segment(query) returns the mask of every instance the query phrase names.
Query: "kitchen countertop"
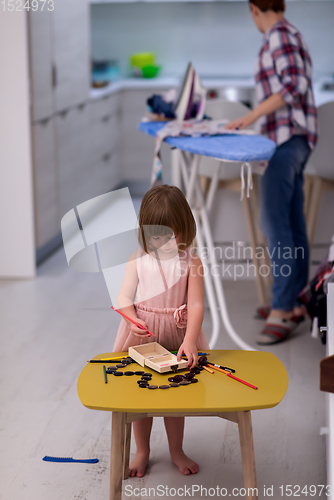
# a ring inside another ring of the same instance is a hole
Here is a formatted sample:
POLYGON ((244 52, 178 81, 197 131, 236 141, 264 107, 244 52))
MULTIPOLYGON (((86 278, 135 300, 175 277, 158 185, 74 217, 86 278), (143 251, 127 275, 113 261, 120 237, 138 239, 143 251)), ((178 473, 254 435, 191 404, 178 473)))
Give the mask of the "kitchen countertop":
MULTIPOLYGON (((99 99, 125 89, 158 89, 165 90, 173 87, 177 87, 180 83, 180 78, 174 77, 158 77, 149 79, 141 78, 126 78, 118 80, 101 89, 90 88, 90 95, 91 99, 99 99)), ((225 87, 250 88, 255 88, 255 81, 253 77, 237 78, 223 78, 218 77, 216 78, 204 78, 201 80, 204 87, 208 89, 217 89, 225 87)), ((330 101, 334 101, 334 91, 326 91, 322 89, 324 83, 334 82, 334 79, 321 77, 323 78, 314 79, 314 93, 316 106, 319 106, 330 101)))
MULTIPOLYGON (((109 84, 109 85, 100 89, 90 88, 90 97, 94 99, 103 97, 124 89, 148 89, 152 88, 157 89, 167 89, 178 86, 180 84, 181 78, 175 77, 159 77, 155 78, 129 78, 121 79, 109 84)), ((226 87, 253 88, 255 85, 255 81, 253 77, 237 78, 222 78, 218 77, 216 78, 204 78, 201 80, 204 87, 208 89, 212 89, 226 87)))

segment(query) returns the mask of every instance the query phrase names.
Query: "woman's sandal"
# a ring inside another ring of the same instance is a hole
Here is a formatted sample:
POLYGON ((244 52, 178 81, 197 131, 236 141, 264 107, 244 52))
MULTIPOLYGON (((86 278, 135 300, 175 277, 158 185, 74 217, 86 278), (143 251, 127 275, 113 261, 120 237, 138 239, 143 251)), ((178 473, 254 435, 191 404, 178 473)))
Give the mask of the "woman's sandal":
POLYGON ((256 340, 257 344, 262 345, 268 345, 278 343, 287 339, 290 335, 304 319, 304 316, 293 316, 291 319, 279 318, 274 317, 269 319, 266 323, 265 327, 258 336, 256 340))
POLYGON ((256 310, 256 314, 254 315, 254 319, 267 319, 269 315, 271 310, 271 306, 261 306, 263 307, 258 307, 256 310))

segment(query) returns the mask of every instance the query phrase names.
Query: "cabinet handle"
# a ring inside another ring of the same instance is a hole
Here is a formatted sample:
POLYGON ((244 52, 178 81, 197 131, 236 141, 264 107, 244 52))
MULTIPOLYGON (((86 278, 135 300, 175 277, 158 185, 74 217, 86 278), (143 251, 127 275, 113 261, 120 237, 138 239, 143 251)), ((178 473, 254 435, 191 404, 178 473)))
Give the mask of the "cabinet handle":
POLYGON ((105 154, 102 158, 102 160, 106 162, 110 159, 112 155, 111 153, 109 153, 105 154))
POLYGON ((46 118, 42 120, 41 119, 40 123, 43 127, 47 125, 49 122, 51 118, 46 118))
POLYGON ((110 120, 110 116, 105 116, 102 118, 102 122, 106 123, 107 122, 110 120))
POLYGON ((52 64, 52 86, 54 89, 57 85, 57 69, 55 64, 52 64))

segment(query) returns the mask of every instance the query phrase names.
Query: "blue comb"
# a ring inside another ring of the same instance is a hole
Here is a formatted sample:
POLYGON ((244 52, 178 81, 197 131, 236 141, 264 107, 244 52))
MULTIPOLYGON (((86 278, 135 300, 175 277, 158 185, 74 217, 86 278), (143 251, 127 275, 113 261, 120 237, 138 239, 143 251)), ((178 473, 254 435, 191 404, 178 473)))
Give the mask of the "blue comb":
POLYGON ((45 456, 43 459, 43 461, 53 462, 72 463, 96 463, 100 461, 97 458, 93 459, 77 459, 61 457, 57 457, 45 456))

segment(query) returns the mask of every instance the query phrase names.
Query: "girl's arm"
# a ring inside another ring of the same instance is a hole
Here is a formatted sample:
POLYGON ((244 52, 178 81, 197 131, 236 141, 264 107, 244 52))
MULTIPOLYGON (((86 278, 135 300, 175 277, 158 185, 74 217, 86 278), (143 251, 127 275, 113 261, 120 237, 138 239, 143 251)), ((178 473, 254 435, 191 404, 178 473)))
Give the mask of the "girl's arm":
POLYGON ((187 355, 188 361, 187 367, 192 368, 197 364, 198 357, 197 340, 200 333, 204 316, 203 280, 203 266, 200 259, 196 254, 192 258, 188 281, 188 302, 187 307, 188 313, 187 318, 187 327, 184 340, 178 351, 177 359, 180 361, 183 353, 187 355))
MULTIPOLYGON (((137 264, 136 262, 137 252, 134 252, 130 257, 127 263, 123 280, 117 302, 118 307, 122 312, 135 321, 143 325, 147 329, 145 322, 137 317, 133 304, 138 282, 137 264)), ((141 338, 146 337, 150 337, 150 335, 145 333, 145 330, 143 330, 124 318, 131 328, 131 332, 133 335, 141 338)))

